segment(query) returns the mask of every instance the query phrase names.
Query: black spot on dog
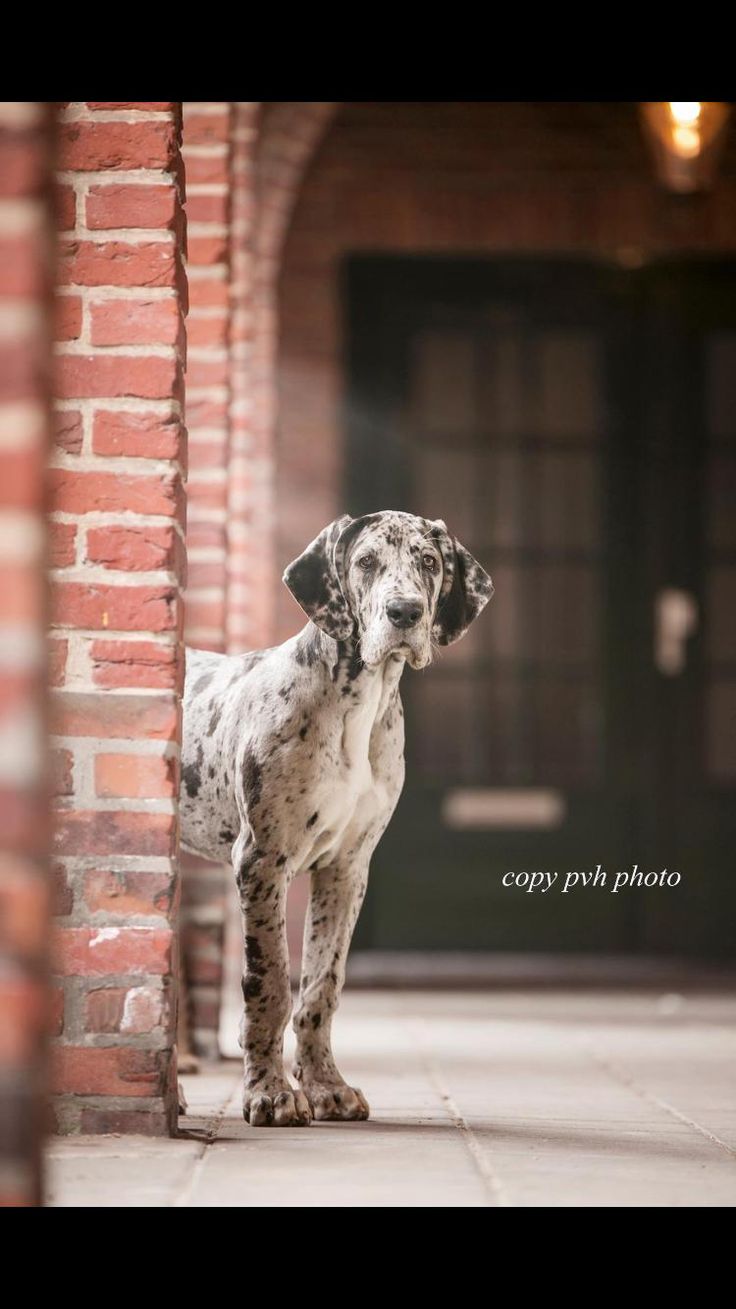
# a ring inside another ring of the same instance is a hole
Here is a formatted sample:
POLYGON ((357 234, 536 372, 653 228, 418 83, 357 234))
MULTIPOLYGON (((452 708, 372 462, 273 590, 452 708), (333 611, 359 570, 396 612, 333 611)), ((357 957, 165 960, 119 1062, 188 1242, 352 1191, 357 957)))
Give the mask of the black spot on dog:
POLYGON ((306 828, 311 828, 315 823, 318 817, 318 811, 315 811, 309 819, 306 824, 306 828))
POLYGON ((286 855, 282 853, 279 856, 276 861, 276 866, 279 867, 283 865, 286 861, 286 855))
POLYGON ((198 747, 195 761, 186 765, 182 769, 182 781, 190 798, 194 798, 198 795, 201 785, 201 769, 203 758, 203 748, 201 744, 198 747))
POLYGON ((223 827, 219 834, 219 839, 227 843, 232 844, 235 839, 234 833, 228 827, 223 827))
POLYGON ((243 789, 245 798, 249 806, 255 806, 260 802, 262 791, 262 770, 255 756, 249 748, 244 753, 242 765, 243 775, 243 789))
POLYGON ((214 675, 213 673, 208 673, 199 677, 192 687, 192 696, 196 696, 202 693, 212 682, 214 675))
POLYGON ((314 1029, 318 1028, 321 1023, 321 1013, 315 1013, 312 1017, 312 1025, 314 1029))
POLYGON ((220 721, 222 710, 222 706, 212 702, 209 707, 212 711, 207 731, 207 735, 212 736, 220 721))

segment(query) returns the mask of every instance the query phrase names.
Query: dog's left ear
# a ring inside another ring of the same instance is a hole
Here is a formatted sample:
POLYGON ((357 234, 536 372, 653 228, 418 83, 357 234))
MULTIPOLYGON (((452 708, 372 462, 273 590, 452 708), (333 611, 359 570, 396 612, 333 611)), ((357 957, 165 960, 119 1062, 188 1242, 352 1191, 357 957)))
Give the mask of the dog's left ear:
POLYGON ((335 561, 335 547, 343 531, 353 520, 346 514, 335 520, 322 530, 304 551, 286 567, 282 580, 310 619, 325 633, 337 640, 347 640, 353 632, 354 620, 342 589, 335 561))
POLYGON ((452 537, 443 520, 432 520, 430 535, 436 542, 443 556, 444 576, 433 624, 432 635, 440 645, 450 645, 462 637, 471 623, 480 613, 493 595, 494 588, 490 577, 478 562, 456 538, 452 537))

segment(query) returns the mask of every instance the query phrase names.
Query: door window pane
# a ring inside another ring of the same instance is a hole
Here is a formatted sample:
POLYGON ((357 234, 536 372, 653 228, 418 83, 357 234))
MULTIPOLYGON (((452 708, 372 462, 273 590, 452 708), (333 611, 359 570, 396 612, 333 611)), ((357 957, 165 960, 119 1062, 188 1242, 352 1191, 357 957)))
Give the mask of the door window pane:
POLYGON ((707 419, 711 435, 717 439, 733 439, 736 434, 736 332, 713 332, 706 341, 705 350, 707 419))
POLYGON ((554 439, 568 439, 573 438, 593 440, 600 436, 603 420, 597 343, 585 332, 549 331, 539 338, 536 354, 536 403, 535 426, 541 435, 554 439))

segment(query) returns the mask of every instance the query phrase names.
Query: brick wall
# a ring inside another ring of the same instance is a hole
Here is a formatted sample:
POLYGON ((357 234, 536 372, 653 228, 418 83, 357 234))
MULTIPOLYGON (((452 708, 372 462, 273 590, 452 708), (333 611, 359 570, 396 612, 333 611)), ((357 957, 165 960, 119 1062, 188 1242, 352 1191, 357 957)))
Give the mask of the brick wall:
POLYGON ((56 769, 54 973, 62 1002, 54 1054, 55 1106, 60 1131, 172 1131, 176 1112, 175 1025, 176 930, 178 910, 177 831, 184 554, 186 433, 183 424, 184 316, 186 309, 180 107, 171 103, 75 102, 60 111, 58 177, 62 213, 56 321, 56 444, 52 462, 52 602, 54 687, 51 723, 56 769))
POLYGON ((46 614, 44 489, 49 430, 50 343, 48 334, 53 248, 49 106, 40 104, 1 102, 0 107, 0 487, 0 865, 0 1206, 39 1204, 41 1197, 41 1146, 49 1026, 58 1020, 58 1004, 51 1010, 47 968, 50 886, 48 856, 49 833, 45 749, 46 614))

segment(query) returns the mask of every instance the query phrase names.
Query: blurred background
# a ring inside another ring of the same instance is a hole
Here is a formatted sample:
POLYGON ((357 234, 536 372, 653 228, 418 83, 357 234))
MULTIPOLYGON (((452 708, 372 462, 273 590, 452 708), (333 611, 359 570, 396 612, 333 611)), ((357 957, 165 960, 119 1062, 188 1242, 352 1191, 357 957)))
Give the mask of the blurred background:
MULTIPOLYGON (((736 770, 735 602, 736 348, 733 181, 736 157, 723 106, 538 103, 342 104, 327 129, 294 205, 279 284, 279 402, 276 459, 278 555, 284 564, 335 514, 393 507, 444 519, 493 576, 497 594, 468 636, 420 674, 404 674, 408 767, 404 796, 374 858, 368 897, 356 932, 351 975, 377 977, 402 965, 395 952, 415 952, 416 973, 463 966, 439 953, 482 952, 498 953, 722 956, 733 950, 734 892, 731 861, 736 770), (678 889, 533 895, 501 887, 505 870, 594 869, 678 869, 678 889)), ((294 606, 283 588, 279 594, 279 637, 295 630, 294 606)))
MULTIPOLYGON (((234 654, 275 644, 299 630, 305 618, 280 581, 284 567, 338 514, 393 508, 441 518, 494 578, 495 597, 466 637, 421 673, 404 673, 408 780, 375 860, 347 971, 353 986, 663 978, 728 967, 733 955, 736 752, 736 149, 730 104, 721 102, 0 102, 0 1200, 33 1204, 39 1198, 41 1124, 60 1132, 175 1133, 177 1066, 236 1051, 242 931, 231 870, 179 855, 177 806, 185 645, 234 654), (680 873, 677 887, 537 893, 502 886, 504 873, 598 868, 680 873)), ((308 880, 293 883, 287 924, 296 979, 308 880)))

